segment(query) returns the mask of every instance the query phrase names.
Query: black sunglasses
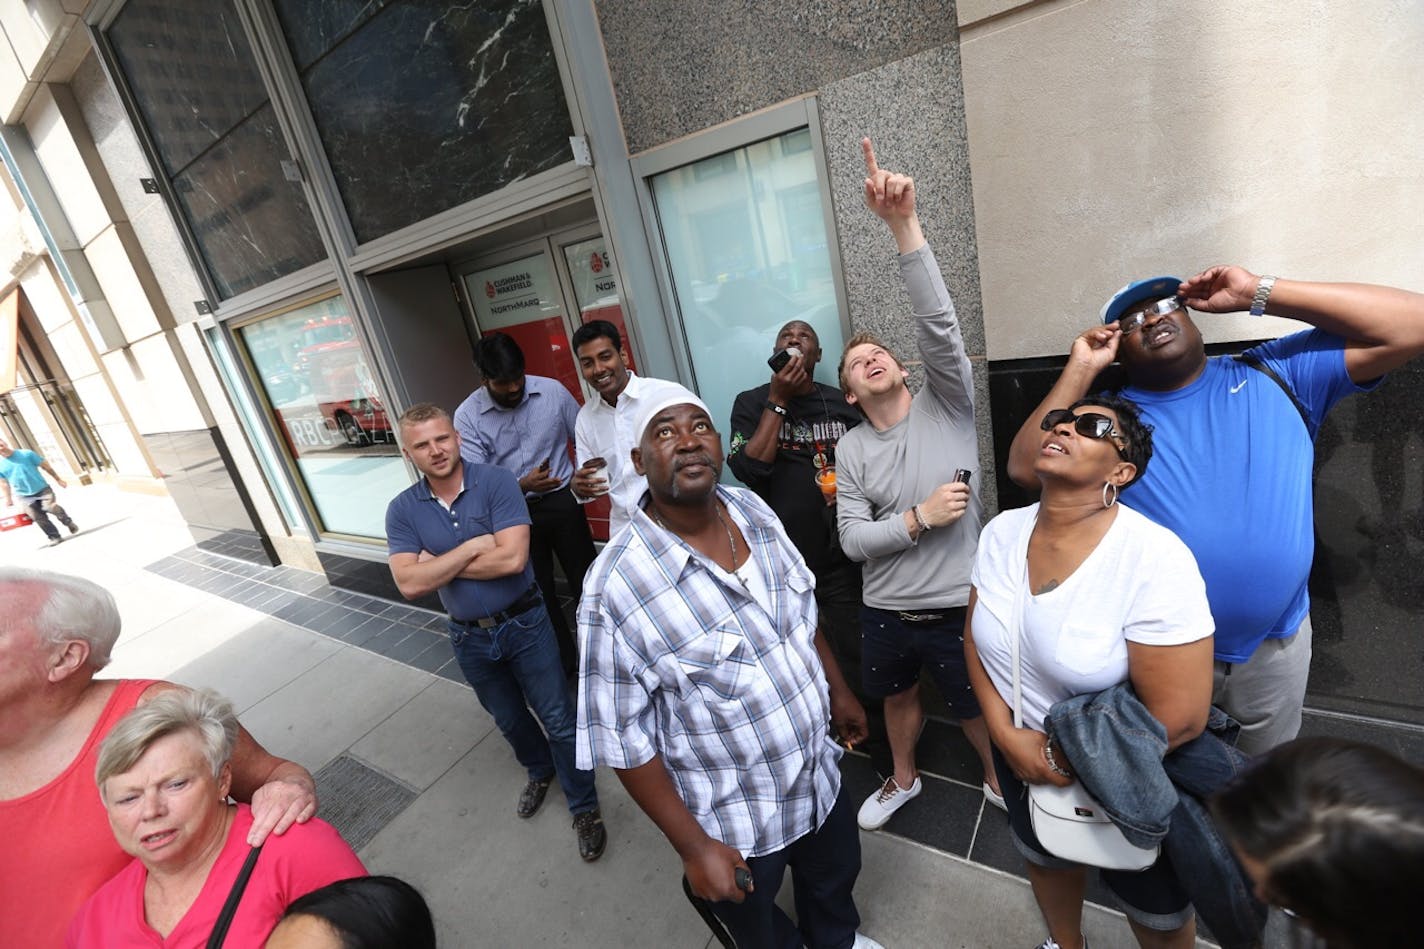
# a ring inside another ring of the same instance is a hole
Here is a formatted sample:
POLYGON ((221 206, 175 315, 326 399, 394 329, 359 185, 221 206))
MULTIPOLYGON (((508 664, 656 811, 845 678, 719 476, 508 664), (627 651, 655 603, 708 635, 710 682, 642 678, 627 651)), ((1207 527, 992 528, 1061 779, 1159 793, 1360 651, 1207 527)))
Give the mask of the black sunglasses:
POLYGON ((1095 412, 1086 412, 1075 415, 1071 409, 1055 409, 1046 413, 1041 423, 1041 429, 1046 432, 1060 425, 1071 424, 1078 434, 1094 440, 1110 439, 1121 458, 1126 460, 1121 441, 1125 440, 1123 435, 1115 428, 1113 420, 1106 416, 1095 412))

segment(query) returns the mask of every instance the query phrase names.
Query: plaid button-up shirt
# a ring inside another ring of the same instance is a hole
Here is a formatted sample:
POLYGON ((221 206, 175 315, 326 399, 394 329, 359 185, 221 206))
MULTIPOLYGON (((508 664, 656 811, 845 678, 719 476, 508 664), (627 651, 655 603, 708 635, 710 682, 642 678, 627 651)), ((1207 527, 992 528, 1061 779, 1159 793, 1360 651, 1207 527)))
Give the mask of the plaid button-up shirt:
POLYGON ((709 835, 749 857, 775 852, 819 827, 840 793, 839 746, 830 738, 828 685, 813 640, 817 620, 813 577, 771 510, 751 492, 720 486, 717 492, 746 537, 772 597, 769 613, 736 580, 637 509, 630 526, 605 549, 587 575, 578 614, 581 663, 578 692, 577 766, 633 769, 660 755, 686 807, 709 835))

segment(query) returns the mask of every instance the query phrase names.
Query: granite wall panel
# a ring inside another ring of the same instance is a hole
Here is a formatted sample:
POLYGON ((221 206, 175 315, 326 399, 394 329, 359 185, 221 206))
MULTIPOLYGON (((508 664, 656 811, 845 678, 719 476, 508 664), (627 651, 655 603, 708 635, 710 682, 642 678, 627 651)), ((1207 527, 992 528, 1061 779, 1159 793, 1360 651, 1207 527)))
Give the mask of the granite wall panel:
POLYGON ((958 39, 955 5, 949 0, 885 0, 872 4, 826 0, 679 0, 657 4, 655 16, 646 0, 595 0, 598 17, 630 153, 635 153, 782 101, 820 89, 830 83, 958 39))
POLYGON ((980 297, 973 203, 957 43, 950 43, 822 87, 818 99, 841 259, 852 328, 877 333, 911 366, 913 386, 918 389, 920 378, 909 299, 895 262, 896 247, 887 227, 863 205, 864 165, 860 142, 865 135, 873 139, 880 167, 914 176, 919 217, 954 300, 966 349, 976 369, 977 417, 980 432, 981 496, 989 512, 997 511, 987 378, 983 316, 980 297))

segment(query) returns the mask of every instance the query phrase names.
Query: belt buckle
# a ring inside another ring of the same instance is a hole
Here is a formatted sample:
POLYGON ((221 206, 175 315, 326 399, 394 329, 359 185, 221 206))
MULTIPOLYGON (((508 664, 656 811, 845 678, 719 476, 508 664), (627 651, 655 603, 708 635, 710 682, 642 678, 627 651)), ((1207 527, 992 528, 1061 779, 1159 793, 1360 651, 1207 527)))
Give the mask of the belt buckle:
POLYGON ((899 614, 901 621, 913 623, 938 621, 943 619, 945 614, 941 613, 925 613, 905 612, 901 611, 899 614))
POLYGON ((475 620, 475 625, 482 629, 490 629, 498 625, 498 621, 493 617, 486 617, 475 620))

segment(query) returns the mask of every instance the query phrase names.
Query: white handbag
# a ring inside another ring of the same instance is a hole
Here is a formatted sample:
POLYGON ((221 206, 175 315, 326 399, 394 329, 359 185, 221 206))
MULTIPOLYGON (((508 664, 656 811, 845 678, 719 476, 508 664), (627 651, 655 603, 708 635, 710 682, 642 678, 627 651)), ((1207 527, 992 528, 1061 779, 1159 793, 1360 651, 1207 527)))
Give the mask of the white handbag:
MULTIPOLYGON (((1160 852, 1160 846, 1140 847, 1131 843, 1079 781, 1064 787, 1049 784, 1028 784, 1029 809, 1033 830, 1041 846, 1049 853, 1062 859, 1106 869, 1133 871, 1145 870, 1155 862, 1160 852)), ((1023 601, 1028 586, 1027 543, 1026 537, 1023 549, 1023 573, 1014 599, 1012 629, 1013 683, 1013 710, 1015 728, 1022 728, 1020 649, 1023 601)))

